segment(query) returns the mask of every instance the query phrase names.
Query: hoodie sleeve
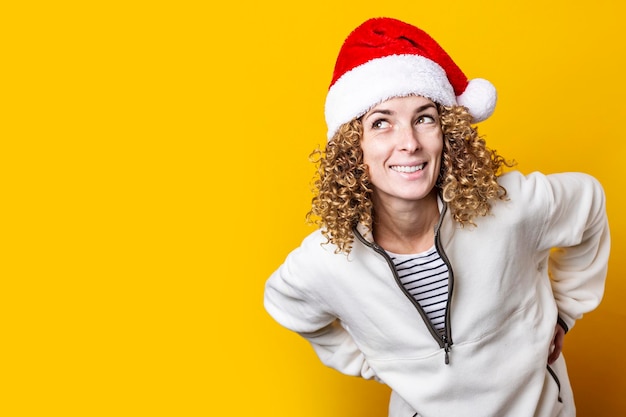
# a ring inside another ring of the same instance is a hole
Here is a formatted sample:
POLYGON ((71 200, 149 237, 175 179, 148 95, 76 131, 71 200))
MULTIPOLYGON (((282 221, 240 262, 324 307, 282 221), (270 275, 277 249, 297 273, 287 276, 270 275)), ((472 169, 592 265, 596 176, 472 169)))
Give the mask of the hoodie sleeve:
POLYGON ((544 176, 535 174, 544 180, 538 180, 537 184, 544 183, 548 199, 548 215, 543 225, 541 236, 540 249, 550 251, 548 266, 553 291, 559 312, 559 321, 568 332, 582 315, 596 308, 603 296, 610 246, 610 237, 605 202, 605 195, 602 187, 598 181, 589 175, 580 173, 566 173, 544 176))
POLYGON ((280 324, 290 330, 296 332, 309 341, 321 361, 327 366, 335 369, 347 375, 360 376, 367 379, 375 378, 375 374, 368 365, 363 354, 341 322, 325 305, 322 299, 315 294, 331 290, 315 288, 315 282, 322 286, 323 276, 316 277, 315 272, 323 274, 323 268, 317 268, 302 247, 297 249, 288 256, 284 264, 270 276, 265 285, 264 304, 266 311, 280 324))

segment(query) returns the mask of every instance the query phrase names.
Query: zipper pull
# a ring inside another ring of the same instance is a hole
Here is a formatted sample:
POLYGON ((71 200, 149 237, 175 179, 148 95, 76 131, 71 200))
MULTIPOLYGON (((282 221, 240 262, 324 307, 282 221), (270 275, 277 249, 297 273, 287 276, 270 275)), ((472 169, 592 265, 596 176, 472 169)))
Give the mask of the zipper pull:
POLYGON ((444 347, 445 357, 445 364, 448 365, 449 365, 449 360, 450 344, 449 344, 446 336, 443 336, 444 347))

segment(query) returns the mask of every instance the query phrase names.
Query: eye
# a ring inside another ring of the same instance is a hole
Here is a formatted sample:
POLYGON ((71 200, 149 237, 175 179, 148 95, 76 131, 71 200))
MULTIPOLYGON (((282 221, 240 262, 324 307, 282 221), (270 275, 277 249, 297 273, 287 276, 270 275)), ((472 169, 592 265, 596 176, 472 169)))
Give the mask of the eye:
POLYGON ((419 124, 428 124, 433 123, 437 120, 432 116, 428 115, 423 115, 418 117, 416 123, 419 124))
POLYGON ((390 123, 385 119, 378 119, 374 121, 371 126, 372 129, 381 129, 386 128, 390 126, 390 123))

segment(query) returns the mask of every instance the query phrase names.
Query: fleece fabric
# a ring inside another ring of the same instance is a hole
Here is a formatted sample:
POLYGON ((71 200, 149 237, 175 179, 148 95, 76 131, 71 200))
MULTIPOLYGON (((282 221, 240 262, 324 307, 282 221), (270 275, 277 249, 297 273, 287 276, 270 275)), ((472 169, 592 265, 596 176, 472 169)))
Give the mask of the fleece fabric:
POLYGON ((267 311, 279 324, 307 338, 324 364, 346 374, 378 380, 392 388, 389 417, 465 417, 567 417, 575 415, 575 406, 563 355, 552 365, 546 366, 557 319, 571 330, 577 320, 597 306, 603 295, 610 244, 603 188, 594 178, 582 173, 543 174, 535 173, 525 176, 518 172, 509 172, 498 179, 507 190, 508 200, 493 202, 491 214, 475 219, 476 227, 460 227, 443 205, 435 243, 451 269, 448 314, 448 340, 437 339, 422 314, 396 281, 390 261, 368 235, 357 232, 350 256, 335 253, 335 248, 317 230, 305 238, 266 282, 264 303, 267 311))

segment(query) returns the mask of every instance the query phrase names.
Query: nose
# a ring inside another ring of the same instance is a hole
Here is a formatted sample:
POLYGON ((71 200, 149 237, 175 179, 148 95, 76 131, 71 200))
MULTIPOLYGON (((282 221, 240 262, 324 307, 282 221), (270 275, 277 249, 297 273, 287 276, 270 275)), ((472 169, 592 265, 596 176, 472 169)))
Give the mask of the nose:
POLYGON ((412 153, 420 149, 421 145, 419 139, 418 134, 412 125, 408 125, 403 127, 399 129, 399 143, 398 143, 400 150, 412 153))

